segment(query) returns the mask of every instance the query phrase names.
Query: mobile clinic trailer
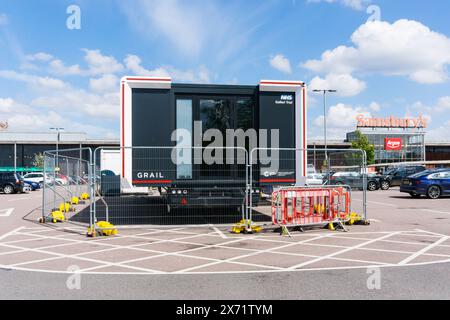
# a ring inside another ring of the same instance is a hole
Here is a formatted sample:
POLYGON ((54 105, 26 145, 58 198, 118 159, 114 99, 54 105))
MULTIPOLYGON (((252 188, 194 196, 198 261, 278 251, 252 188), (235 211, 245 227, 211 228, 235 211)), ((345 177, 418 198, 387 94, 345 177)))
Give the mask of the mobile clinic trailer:
POLYGON ((187 205, 214 207, 240 206, 245 196, 247 172, 246 161, 237 161, 248 157, 250 150, 261 147, 268 156, 271 152, 270 148, 293 148, 295 155, 280 161, 274 169, 271 165, 257 162, 253 177, 254 196, 256 202, 258 189, 265 184, 275 185, 300 184, 306 175, 306 149, 306 136, 306 85, 299 81, 262 81, 257 85, 226 85, 182 84, 172 83, 171 78, 161 77, 136 77, 128 76, 121 79, 121 178, 134 187, 157 187, 167 200, 168 207, 187 205), (225 160, 220 163, 206 159, 206 155, 225 160), (236 146, 239 134, 244 134, 241 144, 236 146), (227 162, 231 156, 235 161, 227 162))

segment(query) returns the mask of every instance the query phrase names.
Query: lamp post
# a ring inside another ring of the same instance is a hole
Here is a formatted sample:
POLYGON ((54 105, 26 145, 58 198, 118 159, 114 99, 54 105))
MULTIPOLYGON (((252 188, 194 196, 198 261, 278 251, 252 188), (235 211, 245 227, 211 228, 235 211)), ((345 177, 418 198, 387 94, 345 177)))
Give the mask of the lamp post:
MULTIPOLYGON (((320 93, 324 94, 323 95, 323 101, 324 121, 324 144, 325 160, 326 166, 329 167, 328 163, 327 146, 327 130, 326 125, 327 127, 326 112, 326 97, 327 93, 336 93, 337 91, 338 90, 330 89, 314 89, 313 92, 320 93)), ((327 170, 328 172, 328 176, 329 174, 329 170, 327 170)), ((329 176, 328 179, 329 181, 329 176)))
POLYGON ((60 136, 60 132, 64 130, 64 128, 56 127, 51 127, 50 130, 55 130, 57 134, 56 149, 56 167, 59 167, 59 154, 58 156, 59 148, 60 136))

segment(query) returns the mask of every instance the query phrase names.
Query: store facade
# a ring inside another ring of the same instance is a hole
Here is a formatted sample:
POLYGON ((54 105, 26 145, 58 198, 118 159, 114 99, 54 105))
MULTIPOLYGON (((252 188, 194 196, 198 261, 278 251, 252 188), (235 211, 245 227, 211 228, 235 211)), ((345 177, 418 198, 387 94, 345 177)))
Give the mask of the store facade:
POLYGON ((417 118, 399 118, 392 116, 384 118, 366 118, 361 115, 356 118, 357 123, 357 127, 355 131, 347 133, 347 141, 352 142, 356 140, 357 136, 356 131, 359 131, 368 138, 369 142, 375 146, 375 164, 415 161, 426 161, 425 138, 427 122, 421 115, 417 118))

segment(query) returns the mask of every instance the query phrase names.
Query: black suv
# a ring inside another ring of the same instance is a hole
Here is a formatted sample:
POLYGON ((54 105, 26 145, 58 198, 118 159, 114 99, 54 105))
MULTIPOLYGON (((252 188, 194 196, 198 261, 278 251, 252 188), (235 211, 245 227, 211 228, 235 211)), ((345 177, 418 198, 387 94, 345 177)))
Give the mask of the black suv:
POLYGON ((0 191, 2 191, 6 194, 10 194, 19 192, 23 192, 23 190, 24 184, 23 179, 20 175, 13 172, 0 172, 0 191))
POLYGON ((382 176, 381 181, 381 186, 380 186, 382 190, 387 190, 391 187, 396 186, 401 186, 403 179, 409 176, 426 170, 425 166, 401 166, 399 167, 391 168, 382 176))
MULTIPOLYGON (((356 189, 363 190, 363 175, 358 172, 335 172, 330 178, 328 185, 349 185, 352 189, 356 189)), ((366 177, 367 185, 367 190, 372 191, 378 190, 380 187, 380 181, 381 177, 374 174, 369 173, 366 177)))

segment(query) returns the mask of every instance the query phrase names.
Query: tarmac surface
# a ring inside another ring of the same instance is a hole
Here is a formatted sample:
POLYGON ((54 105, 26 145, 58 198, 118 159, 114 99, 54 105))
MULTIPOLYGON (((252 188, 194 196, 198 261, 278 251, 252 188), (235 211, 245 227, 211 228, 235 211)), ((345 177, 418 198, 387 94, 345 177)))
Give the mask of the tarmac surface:
MULTIPOLYGON (((370 226, 350 226, 348 232, 317 229, 304 232, 291 232, 291 238, 269 230, 261 234, 243 235, 230 234, 229 227, 211 225, 158 227, 153 226, 125 227, 116 236, 91 238, 85 236, 86 228, 77 224, 63 223, 42 225, 35 222, 41 201, 41 191, 12 195, 0 194, 0 295, 2 299, 108 298, 149 299, 335 299, 343 298, 362 299, 378 298, 450 299, 448 270, 450 266, 450 198, 434 200, 412 198, 396 190, 368 192, 368 214, 372 222, 370 226), (80 284, 75 290, 67 283, 79 276, 80 284), (372 286, 372 276, 378 276, 372 286)), ((362 203, 362 193, 354 192, 353 201, 362 203)))

